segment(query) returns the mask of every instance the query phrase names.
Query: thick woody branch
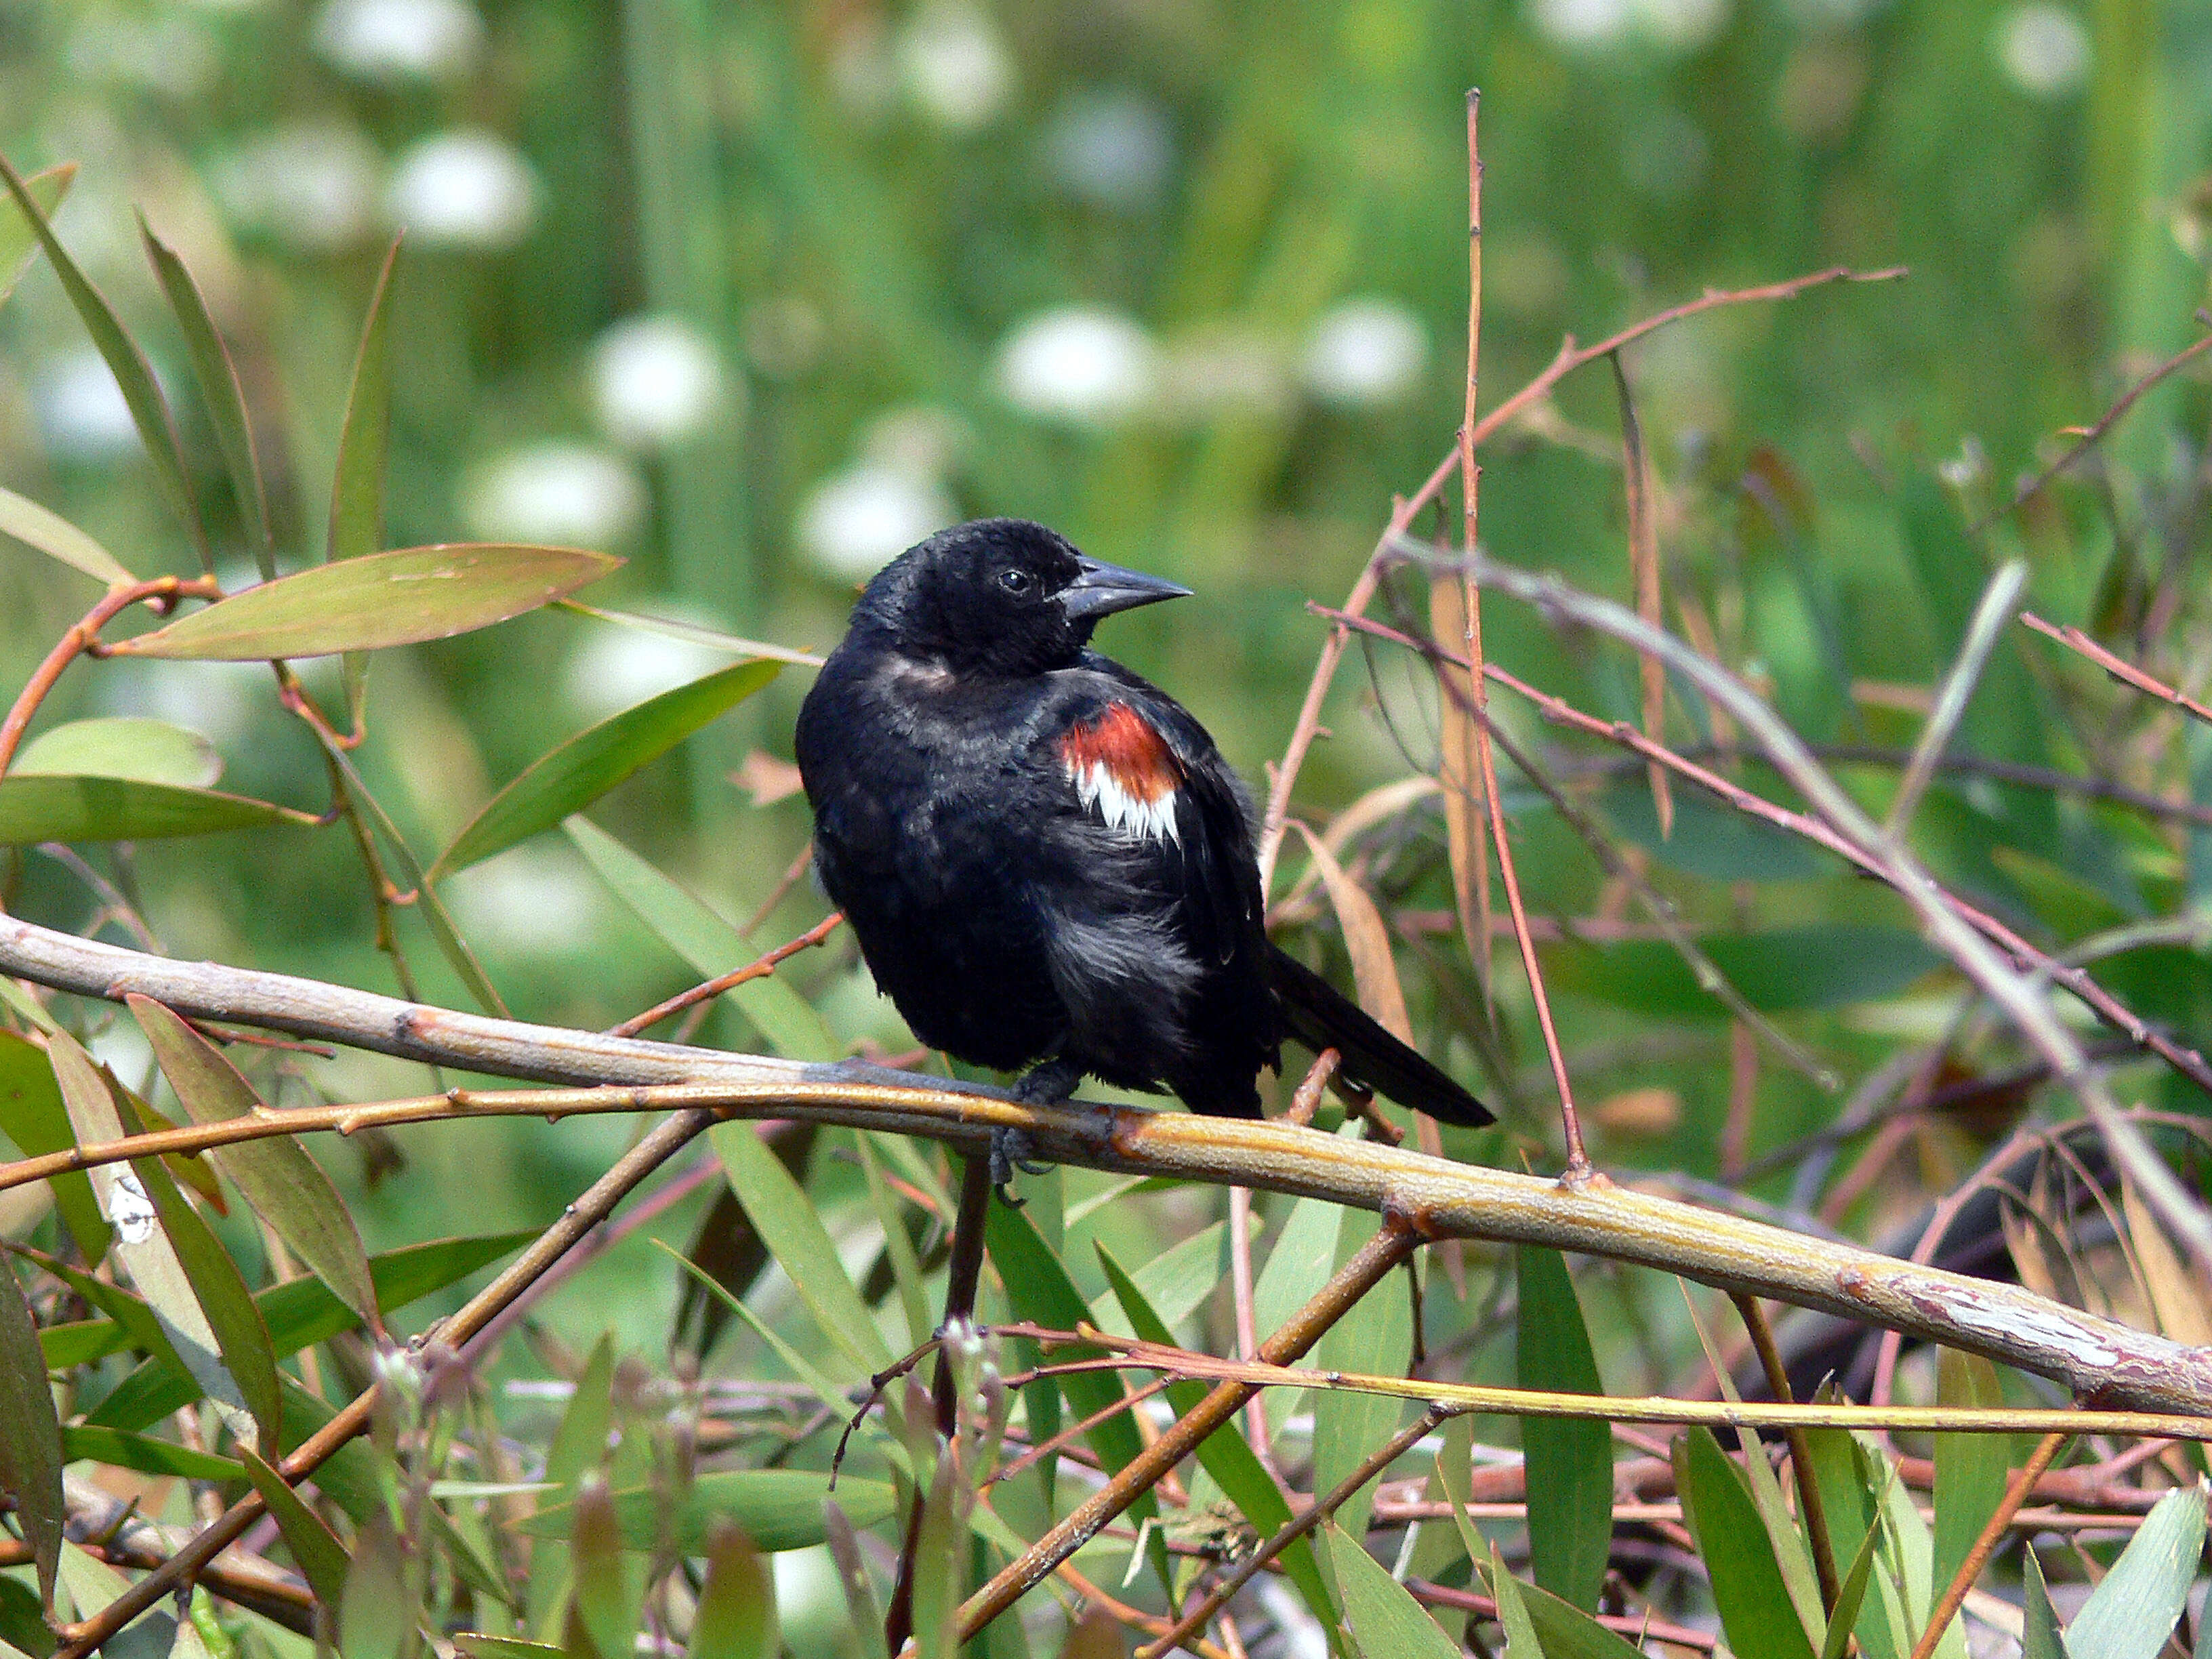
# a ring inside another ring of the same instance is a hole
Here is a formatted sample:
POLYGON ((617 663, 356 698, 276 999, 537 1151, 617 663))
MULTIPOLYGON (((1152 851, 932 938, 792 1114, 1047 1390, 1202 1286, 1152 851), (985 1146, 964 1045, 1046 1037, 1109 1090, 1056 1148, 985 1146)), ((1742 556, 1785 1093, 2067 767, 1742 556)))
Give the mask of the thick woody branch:
MULTIPOLYGON (((1431 1158, 1413 1151, 1343 1140, 1298 1127, 1122 1108, 1041 1108, 862 1065, 806 1066, 459 1014, 286 976, 154 957, 0 918, 0 971, 94 996, 140 990, 190 1015, 264 1026, 454 1066, 532 1078, 564 1075, 627 1086, 593 1096, 542 1090, 404 1103, 416 1121, 498 1109, 531 1112, 694 1109, 733 1118, 785 1117, 924 1136, 979 1154, 997 1127, 1024 1129, 1043 1157, 1059 1163, 1310 1196, 1401 1218, 1424 1237, 1538 1243, 1653 1267, 1705 1283, 1885 1327, 2044 1375, 2096 1404, 2212 1416, 2212 1349, 2193 1349, 2045 1299, 2016 1285, 1973 1279, 1598 1181, 1571 1191, 1550 1180, 1431 1158)), ((273 1115, 258 1133, 373 1121, 391 1106, 273 1115)))

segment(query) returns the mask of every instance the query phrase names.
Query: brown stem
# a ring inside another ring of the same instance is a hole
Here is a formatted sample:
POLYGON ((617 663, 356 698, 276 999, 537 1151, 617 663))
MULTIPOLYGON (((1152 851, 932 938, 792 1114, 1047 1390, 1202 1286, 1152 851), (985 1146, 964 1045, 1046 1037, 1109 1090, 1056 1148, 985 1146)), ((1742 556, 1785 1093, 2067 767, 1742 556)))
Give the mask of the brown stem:
POLYGON ((1911 1653, 1911 1659, 1929 1659, 1991 1553, 2003 1537, 2017 1511, 2068 1436, 2054 1432, 2042 1438, 2023 1468, 2010 1478, 2003 1498, 1944 1591, 1911 1653))
MULTIPOLYGON (((2212 709, 2160 681, 2101 646, 2077 626, 2057 627, 2032 612, 2022 612, 2020 620, 2027 626, 2087 658, 2107 674, 2203 721, 2212 723, 2212 709)), ((2197 349, 2212 346, 2212 335, 2208 335, 2197 349)))
POLYGON ((1159 1659, 1203 1628, 1241 1589, 1291 1544, 1312 1532, 1442 1421, 1456 1413, 1433 1404, 1419 1419, 1373 1452, 1327 1495, 1306 1508, 1299 1516, 1240 1562, 1234 1572, 1218 1583, 1170 1630, 1136 1651, 1132 1659, 1159 1659))
MULTIPOLYGON (((717 1120, 711 1110, 696 1108, 672 1114, 592 1184, 511 1266, 448 1319, 424 1332, 412 1345, 418 1351, 433 1341, 455 1348, 464 1345, 603 1219, 634 1187, 717 1120)), ((214 1558, 242 1534, 264 1510, 258 1493, 243 1498, 156 1570, 149 1572, 92 1617, 62 1628, 54 1659, 83 1659, 180 1583, 187 1583, 214 1558)), ((303 1480, 370 1424, 378 1390, 374 1387, 362 1394, 276 1466, 288 1483, 303 1480)))
MULTIPOLYGON (((1809 1439, 1804 1429, 1791 1427, 1783 1431, 1790 1455, 1792 1473, 1818 1577, 1824 1613, 1832 1617, 1840 1592, 1833 1548, 1817 1482, 1814 1476, 1809 1439)), ((1771 1328, 1756 1298, 1739 1291, 1732 1297, 1746 1326, 1766 1376, 1771 1393, 1778 1404, 1794 1402, 1786 1364, 1774 1339, 1771 1328)))
POLYGON ((606 1035, 619 1037, 635 1037, 661 1021, 696 1004, 709 1000, 736 987, 768 975, 784 961, 804 950, 820 945, 843 920, 842 911, 835 911, 805 933, 769 951, 750 963, 690 988, 607 1030, 606 1035))
MULTIPOLYGON (((1228 1381, 1217 1386, 1101 1489, 1075 1508, 966 1601, 960 1609, 959 1634, 964 1643, 1118 1516, 1246 1404, 1259 1385, 1228 1381)), ((1261 1350, 1262 1360, 1278 1365, 1301 1356, 1361 1297, 1418 1247, 1421 1238, 1403 1224, 1386 1218, 1385 1225, 1261 1350)))
POLYGON ((220 589, 211 576, 188 580, 165 576, 109 589, 81 620, 67 629, 33 672, 0 724, 0 775, 4 775, 34 714, 70 663, 82 653, 98 651, 98 634, 110 620, 137 604, 147 603, 165 612, 183 597, 220 599, 220 589))

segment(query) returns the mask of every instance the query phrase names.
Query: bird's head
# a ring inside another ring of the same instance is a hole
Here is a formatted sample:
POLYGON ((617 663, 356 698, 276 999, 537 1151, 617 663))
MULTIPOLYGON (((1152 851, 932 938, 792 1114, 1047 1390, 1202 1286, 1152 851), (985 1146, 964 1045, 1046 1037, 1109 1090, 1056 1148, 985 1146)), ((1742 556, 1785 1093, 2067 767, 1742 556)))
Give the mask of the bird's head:
POLYGON ((1079 659, 1098 620, 1114 612, 1189 593, 1190 590, 1159 578, 1090 558, 1047 527, 1020 519, 986 519, 951 526, 910 549, 872 579, 855 611, 855 620, 886 629, 904 652, 940 662, 952 671, 1021 676, 1069 666, 1079 659))

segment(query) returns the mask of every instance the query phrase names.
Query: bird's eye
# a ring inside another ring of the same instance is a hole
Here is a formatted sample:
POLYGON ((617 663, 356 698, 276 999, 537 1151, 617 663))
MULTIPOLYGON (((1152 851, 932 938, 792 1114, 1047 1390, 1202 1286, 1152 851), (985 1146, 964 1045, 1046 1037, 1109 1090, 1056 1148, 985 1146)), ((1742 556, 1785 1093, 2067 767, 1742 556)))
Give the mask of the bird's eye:
POLYGON ((1036 586, 1036 579, 1030 571, 1018 568, 1010 568, 1000 572, 997 579, 1000 586, 1008 593, 1018 598, 1028 598, 1036 586))

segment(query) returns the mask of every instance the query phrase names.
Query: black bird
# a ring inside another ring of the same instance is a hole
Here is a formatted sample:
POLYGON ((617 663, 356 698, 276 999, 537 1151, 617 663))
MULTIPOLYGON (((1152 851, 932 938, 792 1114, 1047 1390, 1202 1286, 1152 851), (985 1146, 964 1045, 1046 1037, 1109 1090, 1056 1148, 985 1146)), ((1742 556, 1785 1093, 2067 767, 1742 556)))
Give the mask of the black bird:
MULTIPOLYGON (((915 545, 874 577, 802 707, 795 752, 816 822, 814 844, 820 881, 851 924, 874 978, 921 1040, 964 1061, 1023 1075, 1017 1095, 1047 1104, 1066 1099, 1086 1074, 1129 1089, 1171 1091, 1199 1113, 1258 1118, 1257 1072, 1278 1065, 1281 1038, 1340 1050, 1346 1076, 1449 1123, 1477 1127, 1493 1119, 1480 1102, 1265 937, 1250 801, 1204 728, 1171 697, 1088 645, 1096 623, 1111 613, 1189 593, 1182 586, 1089 558, 1050 529, 1017 519, 957 525, 915 545)), ((994 1144, 994 1180, 1018 1150, 994 1144)))

